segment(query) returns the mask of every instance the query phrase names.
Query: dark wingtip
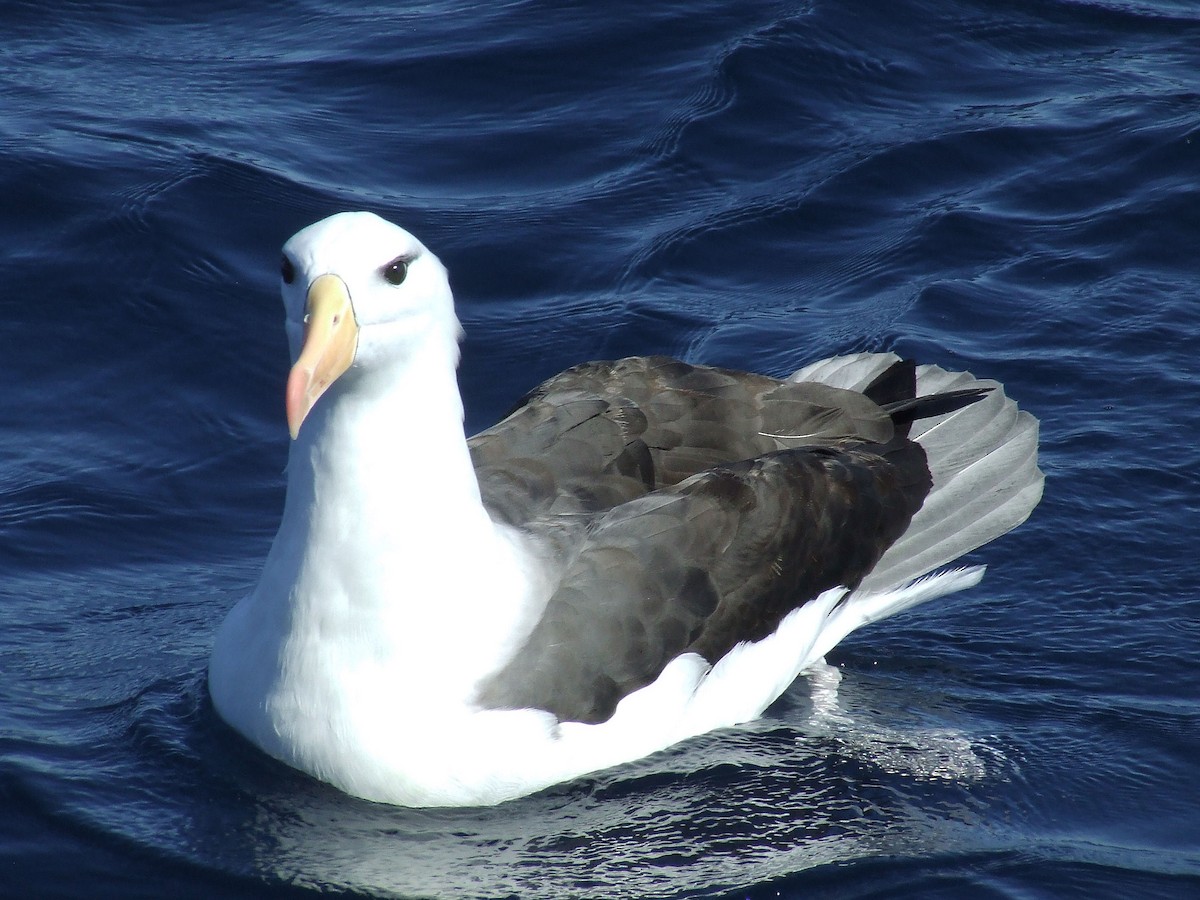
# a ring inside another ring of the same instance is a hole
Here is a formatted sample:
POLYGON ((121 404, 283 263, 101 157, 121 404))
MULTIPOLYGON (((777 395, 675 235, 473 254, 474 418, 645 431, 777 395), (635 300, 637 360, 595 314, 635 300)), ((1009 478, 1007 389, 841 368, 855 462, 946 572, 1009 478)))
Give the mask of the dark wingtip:
POLYGON ((887 368, 862 390, 863 394, 878 405, 886 409, 888 405, 912 400, 916 395, 916 362, 907 358, 898 361, 887 368))
POLYGON ((994 389, 990 387, 982 386, 939 393, 881 405, 889 414, 897 428, 905 430, 916 420, 951 413, 977 402, 994 389))
POLYGON ((920 397, 916 396, 916 363, 908 358, 892 364, 863 389, 862 393, 889 413, 898 434, 906 436, 911 423, 919 419, 950 413, 977 402, 993 389, 988 387, 976 387, 944 392, 920 397))

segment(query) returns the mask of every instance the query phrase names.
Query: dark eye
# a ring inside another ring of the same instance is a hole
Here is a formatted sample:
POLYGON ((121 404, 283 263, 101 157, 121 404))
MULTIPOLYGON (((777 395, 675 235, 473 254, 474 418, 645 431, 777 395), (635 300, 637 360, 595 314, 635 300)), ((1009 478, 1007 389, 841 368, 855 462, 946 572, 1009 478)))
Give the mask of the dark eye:
POLYGON ((407 275, 409 261, 404 258, 398 258, 383 266, 381 273, 386 281, 392 285, 397 286, 403 283, 407 275))
POLYGON ((285 284, 292 284, 295 278, 295 269, 293 264, 289 258, 285 255, 281 261, 281 275, 282 279, 285 284))

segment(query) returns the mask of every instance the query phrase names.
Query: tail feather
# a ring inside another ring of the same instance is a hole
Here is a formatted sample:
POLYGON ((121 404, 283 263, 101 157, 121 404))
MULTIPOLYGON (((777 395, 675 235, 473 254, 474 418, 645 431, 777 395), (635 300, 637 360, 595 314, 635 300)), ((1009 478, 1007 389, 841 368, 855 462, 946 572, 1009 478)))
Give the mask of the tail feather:
MULTIPOLYGON (((914 420, 908 436, 923 446, 933 479, 932 489, 904 535, 884 555, 855 594, 884 591, 925 575, 1011 530, 1026 519, 1042 495, 1043 476, 1037 465, 1038 422, 1031 414, 1019 410, 997 382, 977 379, 965 372, 950 372, 935 366, 924 365, 917 368, 917 397, 958 392, 962 398, 976 393, 978 399, 945 414, 914 420)), ((797 372, 792 380, 810 380, 854 390, 863 390, 898 360, 894 354, 860 354, 819 362, 797 372)))
POLYGON ((867 352, 825 359, 812 363, 793 374, 788 380, 796 382, 814 381, 838 388, 863 392, 890 367, 902 360, 894 353, 868 353, 867 352))
POLYGON ((932 599, 975 586, 984 576, 985 566, 972 567, 942 571, 916 579, 903 586, 879 592, 874 592, 860 588, 847 596, 829 615, 803 663, 801 669, 815 664, 845 637, 860 627, 892 616, 932 599))
MULTIPOLYGON (((999 384, 927 365, 916 368, 916 397, 956 391, 943 414, 912 420, 909 437, 923 446, 934 484, 906 531, 854 591, 834 587, 789 613, 773 634, 760 641, 738 644, 707 671, 691 670, 696 687, 679 726, 680 737, 752 719, 784 690, 800 672, 817 665, 824 655, 855 629, 941 596, 976 585, 984 575, 983 565, 934 571, 1024 522, 1041 497, 1043 477, 1037 466, 1037 421, 1005 396, 999 384)), ((902 402, 904 370, 895 354, 860 354, 816 362, 792 376, 793 381, 813 381, 860 392, 870 387, 877 403, 902 402)), ((687 653, 671 666, 703 664, 701 658, 687 653)))

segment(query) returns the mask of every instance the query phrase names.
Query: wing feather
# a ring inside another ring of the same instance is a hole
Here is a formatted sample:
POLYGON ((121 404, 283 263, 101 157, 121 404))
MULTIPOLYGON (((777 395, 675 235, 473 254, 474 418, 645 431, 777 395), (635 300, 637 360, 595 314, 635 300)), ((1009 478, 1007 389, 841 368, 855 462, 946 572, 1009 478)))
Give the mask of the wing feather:
POLYGON ((894 433, 891 419, 879 405, 861 394, 818 383, 791 383, 749 373, 692 365, 663 357, 641 357, 576 366, 540 385, 503 421, 469 440, 484 504, 495 518, 510 524, 525 524, 551 513, 594 513, 679 482, 713 467, 800 445, 829 445, 849 438, 886 443, 894 433))
POLYGON ((773 631, 786 614, 832 586, 855 587, 906 527, 930 487, 921 447, 902 438, 886 445, 856 443, 836 448, 804 448, 772 452, 758 459, 725 465, 624 505, 598 519, 568 567, 543 616, 515 657, 483 687, 479 700, 488 708, 544 708, 565 721, 600 722, 610 717, 622 697, 656 679, 670 659, 690 650, 714 662, 742 641, 760 639, 773 631))

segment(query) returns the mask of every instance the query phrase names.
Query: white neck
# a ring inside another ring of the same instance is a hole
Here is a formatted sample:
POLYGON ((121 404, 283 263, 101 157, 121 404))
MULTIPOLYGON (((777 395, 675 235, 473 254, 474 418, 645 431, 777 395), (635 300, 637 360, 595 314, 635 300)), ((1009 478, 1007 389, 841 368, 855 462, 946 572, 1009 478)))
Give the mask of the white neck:
MULTIPOLYGON (((430 642, 468 640, 474 625, 500 607, 525 599, 510 596, 514 549, 510 533, 497 529, 480 502, 479 489, 463 431, 461 404, 452 357, 434 342, 417 345, 400 366, 367 374, 352 370, 321 400, 325 408, 302 430, 289 458, 288 496, 277 544, 287 553, 271 552, 263 577, 263 585, 278 583, 273 568, 282 567, 283 584, 295 585, 290 599, 296 613, 316 615, 327 633, 336 612, 359 654, 375 652, 397 666, 410 659, 424 668, 413 677, 429 678, 430 667, 442 668, 454 651, 430 659, 430 642)), ((485 646, 495 648, 497 622, 492 622, 472 654, 476 665, 489 663, 479 656, 485 646)), ((443 671, 439 683, 449 688, 456 680, 443 671)), ((455 672, 466 677, 461 660, 454 661, 455 672)))
POLYGON ((326 750, 337 743, 331 732, 351 736, 377 727, 390 711, 406 719, 470 708, 480 681, 505 663, 542 611, 546 591, 536 576, 537 564, 517 531, 493 523, 483 507, 465 439, 453 357, 437 346, 416 351, 391 371, 364 373, 351 369, 322 397, 302 426, 289 456, 287 498, 282 522, 255 591, 242 602, 222 628, 210 670, 210 685, 223 716, 259 744, 313 772, 324 767, 320 759, 301 760, 307 746, 326 750), (258 696, 260 703, 240 709, 243 700, 258 696))
POLYGON ((354 555, 375 558, 379 548, 396 555, 410 568, 441 560, 439 551, 431 561, 425 551, 444 547, 449 542, 479 539, 478 530, 491 531, 491 523, 481 505, 478 486, 463 432, 462 410, 452 358, 447 360, 444 347, 419 346, 399 365, 366 374, 353 368, 331 387, 312 412, 292 446, 288 464, 288 493, 281 530, 298 525, 309 531, 309 544, 319 528, 325 540, 354 545, 346 549, 354 555), (354 510, 353 518, 343 515, 344 510, 354 510))

